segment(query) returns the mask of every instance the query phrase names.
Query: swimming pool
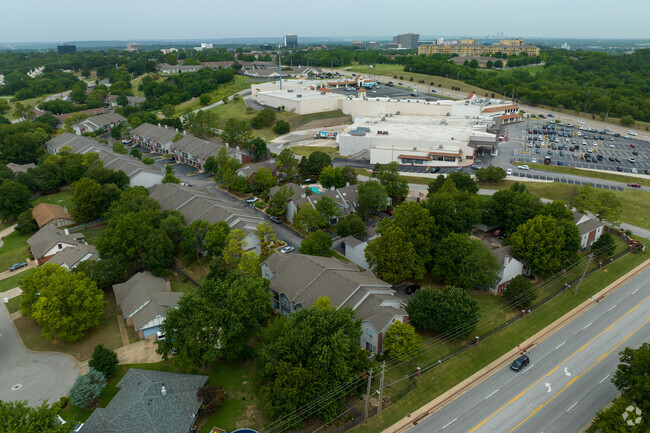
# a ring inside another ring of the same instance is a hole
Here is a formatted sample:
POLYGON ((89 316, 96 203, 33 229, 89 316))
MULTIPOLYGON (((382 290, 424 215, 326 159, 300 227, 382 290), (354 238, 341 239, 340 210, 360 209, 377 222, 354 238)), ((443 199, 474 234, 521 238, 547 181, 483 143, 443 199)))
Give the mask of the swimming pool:
POLYGON ((309 187, 314 193, 321 194, 320 190, 318 189, 320 188, 313 186, 315 187, 309 187))

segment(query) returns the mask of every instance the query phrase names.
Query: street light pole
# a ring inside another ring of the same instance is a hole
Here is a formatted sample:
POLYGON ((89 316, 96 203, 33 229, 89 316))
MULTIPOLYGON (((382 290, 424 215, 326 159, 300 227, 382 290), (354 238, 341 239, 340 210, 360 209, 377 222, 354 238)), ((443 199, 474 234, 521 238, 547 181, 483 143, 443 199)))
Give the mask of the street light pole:
POLYGON ((282 90, 282 80, 281 69, 282 71, 281 64, 281 45, 279 45, 278 50, 278 58, 279 72, 280 86, 280 90, 282 90))

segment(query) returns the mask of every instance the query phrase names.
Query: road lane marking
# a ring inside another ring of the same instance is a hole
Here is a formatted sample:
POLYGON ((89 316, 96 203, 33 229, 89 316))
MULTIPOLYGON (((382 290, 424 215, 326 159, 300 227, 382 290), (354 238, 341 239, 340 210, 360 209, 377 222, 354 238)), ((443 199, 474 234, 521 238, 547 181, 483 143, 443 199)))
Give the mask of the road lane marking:
POLYGON ((650 316, 644 322, 632 331, 625 336, 618 344, 608 351, 602 355, 584 371, 566 384, 563 388, 559 391, 546 402, 541 405, 534 410, 523 420, 507 433, 511 433, 532 417, 536 413, 544 407, 587 372, 597 364, 603 359, 614 351, 619 347, 630 337, 650 321, 650 316))
POLYGON ((566 412, 568 412, 580 402, 576 401, 572 406, 568 408, 566 412))
POLYGON ((638 292, 639 288, 638 288, 631 293, 632 294, 636 294, 634 293, 638 292))
POLYGON ((609 373, 608 375, 603 378, 599 383, 599 384, 606 380, 610 375, 609 373))
POLYGON ((449 426, 457 420, 459 418, 456 418, 441 428, 444 429, 449 426))
POLYGON ((616 303, 615 305, 611 307, 608 311, 610 311, 614 309, 617 305, 616 303))
POLYGON ((495 394, 500 390, 498 389, 497 389, 486 397, 483 399, 486 400, 495 394))
POLYGON ((564 342, 563 342, 554 349, 555 350, 556 350, 563 346, 566 342, 565 340, 564 342))
POLYGON ((574 356, 582 351, 603 334, 608 331, 625 318, 625 317, 633 312, 647 300, 650 299, 650 296, 647 297, 602 331, 590 340, 584 345, 547 373, 510 400, 470 430, 467 433, 471 433, 477 430, 495 415, 505 408, 505 407, 514 402, 524 395, 528 391, 541 381, 552 374, 574 356))
POLYGON ((590 322, 590 323, 586 325, 583 329, 584 330, 588 328, 593 322, 590 322))

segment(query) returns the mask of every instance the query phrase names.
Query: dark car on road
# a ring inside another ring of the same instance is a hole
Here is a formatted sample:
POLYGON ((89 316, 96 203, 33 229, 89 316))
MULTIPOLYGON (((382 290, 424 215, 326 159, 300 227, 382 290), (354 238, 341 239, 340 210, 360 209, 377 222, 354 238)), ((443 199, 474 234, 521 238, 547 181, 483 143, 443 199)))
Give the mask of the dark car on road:
POLYGON ((522 355, 514 361, 513 362, 510 366, 511 369, 515 371, 519 371, 524 367, 529 364, 529 359, 527 355, 522 355))
POLYGON ((412 284, 410 285, 406 286, 404 290, 406 294, 410 295, 414 293, 421 288, 420 287, 420 286, 416 284, 412 284))
POLYGON ((278 224, 282 224, 282 219, 276 216, 270 216, 270 220, 275 223, 278 224))
POLYGON ((28 266, 26 262, 22 262, 11 265, 9 268, 9 271, 13 272, 14 271, 22 268, 28 266))

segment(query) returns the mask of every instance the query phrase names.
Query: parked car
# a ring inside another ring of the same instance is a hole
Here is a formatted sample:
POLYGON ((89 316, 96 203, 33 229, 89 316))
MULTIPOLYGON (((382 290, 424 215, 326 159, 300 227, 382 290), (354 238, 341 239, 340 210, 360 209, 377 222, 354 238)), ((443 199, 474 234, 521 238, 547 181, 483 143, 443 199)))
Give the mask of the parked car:
POLYGON ((275 223, 278 224, 282 224, 282 219, 276 216, 270 216, 270 220, 275 223))
POLYGON ((627 186, 630 187, 637 188, 641 188, 641 185, 636 183, 628 183, 627 186))
POLYGON ((475 170, 477 170, 481 168, 479 165, 475 164, 471 165, 471 168, 475 170))
POLYGON ((631 149, 632 148, 635 148, 637 146, 634 144, 630 144, 631 149))
POLYGON ((280 249, 280 252, 285 254, 288 253, 295 251, 295 248, 292 246, 288 245, 280 249))
POLYGON ((420 286, 416 284, 412 284, 405 287, 404 292, 409 295, 413 294, 414 293, 421 288, 420 287, 420 286))
POLYGON ((128 139, 125 139, 121 141, 123 145, 124 144, 131 144, 132 140, 128 139))
POLYGON ((184 182, 181 182, 180 185, 190 187, 192 187, 192 185, 184 182))
POLYGON ((628 161, 631 163, 635 163, 636 161, 634 157, 630 157, 629 159, 628 157, 628 161))
POLYGON ((27 266, 29 265, 25 262, 20 262, 14 264, 9 267, 9 271, 13 272, 14 271, 22 268, 27 266))
POLYGON ((618 172, 622 172, 624 170, 619 166, 617 166, 616 169, 618 172))
POLYGON ((522 170, 529 170, 529 167, 526 165, 520 165, 518 168, 522 170))
POLYGON ((510 366, 511 369, 515 371, 519 371, 524 367, 529 364, 529 357, 526 355, 522 355, 514 361, 513 362, 510 366))
POLYGON ((256 197, 251 197, 246 199, 245 198, 245 202, 250 204, 254 203, 259 199, 256 197))
POLYGON ((507 169, 506 172, 507 175, 511 175, 513 174, 513 170, 511 169, 507 169))

